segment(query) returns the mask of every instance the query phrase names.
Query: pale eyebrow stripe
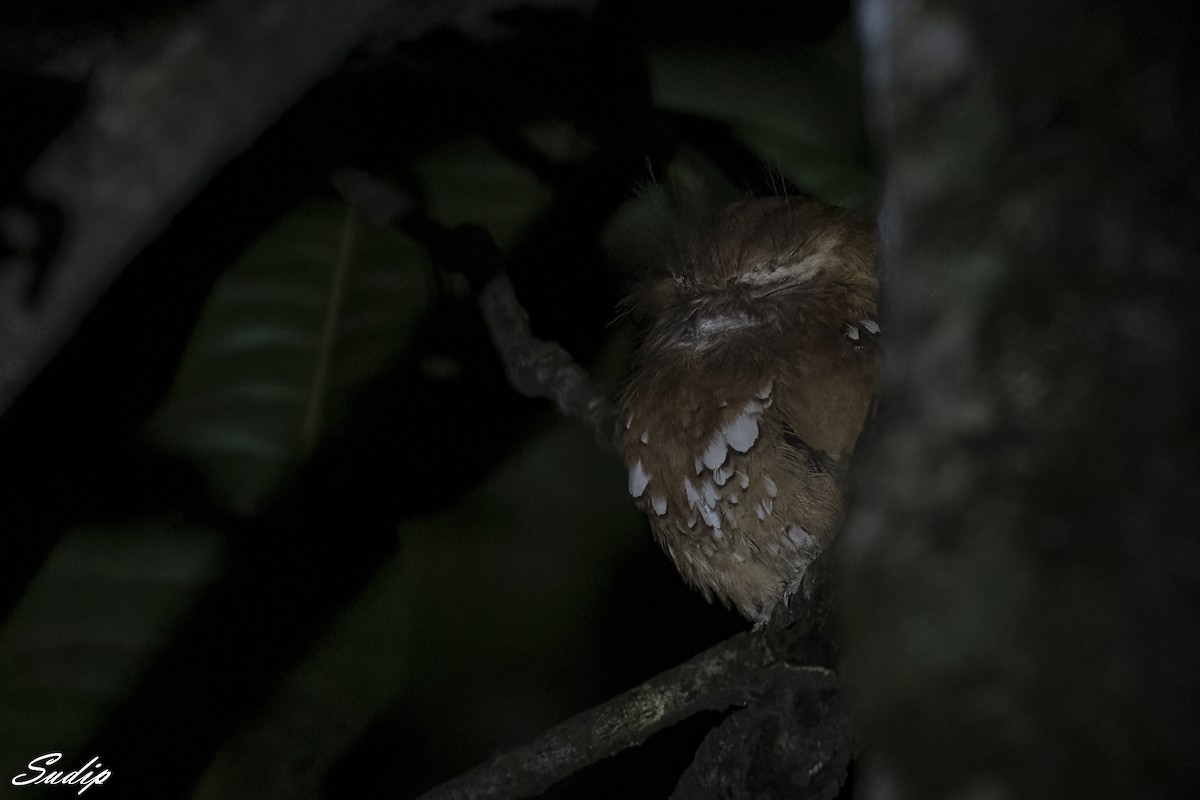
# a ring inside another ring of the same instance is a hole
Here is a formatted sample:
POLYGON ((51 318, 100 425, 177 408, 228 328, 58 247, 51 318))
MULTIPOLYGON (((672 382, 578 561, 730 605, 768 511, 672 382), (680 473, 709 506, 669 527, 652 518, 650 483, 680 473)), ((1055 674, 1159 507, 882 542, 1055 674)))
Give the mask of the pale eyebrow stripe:
POLYGON ((749 271, 742 274, 738 279, 738 283, 746 285, 762 285, 776 282, 782 278, 808 279, 824 268, 836 265, 838 258, 826 250, 806 256, 797 262, 785 265, 769 272, 749 271))

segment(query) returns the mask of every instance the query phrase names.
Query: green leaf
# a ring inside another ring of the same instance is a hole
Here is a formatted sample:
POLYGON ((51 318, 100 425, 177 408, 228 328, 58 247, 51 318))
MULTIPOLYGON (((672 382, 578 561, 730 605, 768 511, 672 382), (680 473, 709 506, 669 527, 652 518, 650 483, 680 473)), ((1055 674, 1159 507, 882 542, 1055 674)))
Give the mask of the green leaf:
POLYGON ((87 757, 74 761, 88 741, 121 704, 128 702, 146 669, 163 653, 173 632, 221 575, 224 539, 214 530, 175 518, 137 517, 104 523, 87 523, 69 532, 55 547, 9 617, 0 626, 0 752, 15 766, 45 752, 64 752, 69 770, 83 764, 87 757))
POLYGON ((158 445, 195 466, 208 481, 214 500, 225 509, 244 515, 253 514, 314 449, 362 387, 385 372, 401 351, 428 304, 432 292, 427 257, 421 245, 395 231, 369 228, 346 205, 329 200, 303 203, 255 242, 218 282, 203 309, 168 396, 148 424, 147 434, 158 445))

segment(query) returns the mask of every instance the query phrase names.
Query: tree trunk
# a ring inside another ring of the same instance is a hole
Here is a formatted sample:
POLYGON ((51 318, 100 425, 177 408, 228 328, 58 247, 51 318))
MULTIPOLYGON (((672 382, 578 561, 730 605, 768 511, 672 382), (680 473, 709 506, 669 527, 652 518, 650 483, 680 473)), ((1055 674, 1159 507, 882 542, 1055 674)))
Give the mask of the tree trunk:
POLYGON ((1200 561, 1196 377, 1200 235, 1198 72, 1183 5, 1043 1, 950 4, 933 0, 865 0, 860 9, 873 133, 886 165, 883 332, 890 345, 882 366, 879 435, 864 455, 854 510, 842 543, 847 665, 863 736, 866 766, 859 796, 877 798, 1200 797, 1197 688, 1200 561))

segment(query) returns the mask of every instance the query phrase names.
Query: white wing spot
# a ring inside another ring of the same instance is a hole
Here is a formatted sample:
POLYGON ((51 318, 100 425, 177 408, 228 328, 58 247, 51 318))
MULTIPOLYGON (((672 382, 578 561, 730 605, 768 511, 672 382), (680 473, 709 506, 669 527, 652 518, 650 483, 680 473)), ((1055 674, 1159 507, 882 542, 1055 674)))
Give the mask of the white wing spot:
POLYGON ((762 503, 757 503, 754 510, 757 516, 760 521, 765 520, 766 512, 764 508, 762 503))
POLYGON ((852 340, 858 341, 860 337, 860 333, 857 327, 847 323, 845 331, 846 336, 852 340))
POLYGON ((744 473, 739 473, 740 477, 740 485, 743 490, 746 490, 749 486, 750 480, 748 474, 743 472, 744 473))
POLYGON ((872 334, 878 334, 881 329, 878 323, 873 320, 861 320, 861 324, 866 330, 872 334))
POLYGON ((649 444, 649 435, 648 431, 644 431, 641 435, 640 439, 641 443, 645 444, 649 444))
POLYGON ((773 381, 768 381, 756 394, 757 399, 766 400, 771 396, 773 388, 773 381))
POLYGON ((629 473, 628 486, 629 493, 635 498, 640 497, 643 493, 651 477, 644 468, 641 461, 639 459, 629 473))
POLYGON ((743 412, 724 428, 724 433, 730 447, 739 452, 747 452, 757 439, 759 433, 757 419, 743 412))
POLYGON ((776 483, 768 476, 764 476, 764 485, 766 493, 769 497, 774 498, 778 496, 778 489, 776 483))
POLYGON ((727 455, 728 449, 726 445, 724 432, 718 431, 707 447, 702 457, 703 464, 710 469, 715 469, 721 466, 727 455))
POLYGON ((651 498, 651 501, 653 509, 658 516, 663 516, 666 514, 667 506, 667 500, 665 496, 656 496, 651 498))
POLYGON ((814 543, 811 535, 802 527, 793 523, 787 527, 786 535, 793 547, 811 547, 814 543))

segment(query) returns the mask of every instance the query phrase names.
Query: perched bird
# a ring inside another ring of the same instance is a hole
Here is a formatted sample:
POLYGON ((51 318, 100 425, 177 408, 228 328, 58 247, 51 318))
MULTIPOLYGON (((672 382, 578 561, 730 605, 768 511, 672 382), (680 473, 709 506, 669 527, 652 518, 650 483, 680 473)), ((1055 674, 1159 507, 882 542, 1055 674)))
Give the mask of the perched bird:
POLYGON ((797 197, 767 197, 740 201, 726 207, 701 228, 680 236, 665 275, 650 283, 631 300, 647 329, 621 400, 616 440, 629 471, 628 490, 649 517, 654 535, 688 584, 734 608, 761 628, 778 603, 796 591, 806 567, 834 536, 842 511, 841 478, 872 404, 876 316, 876 234, 873 224, 850 211, 797 197))

